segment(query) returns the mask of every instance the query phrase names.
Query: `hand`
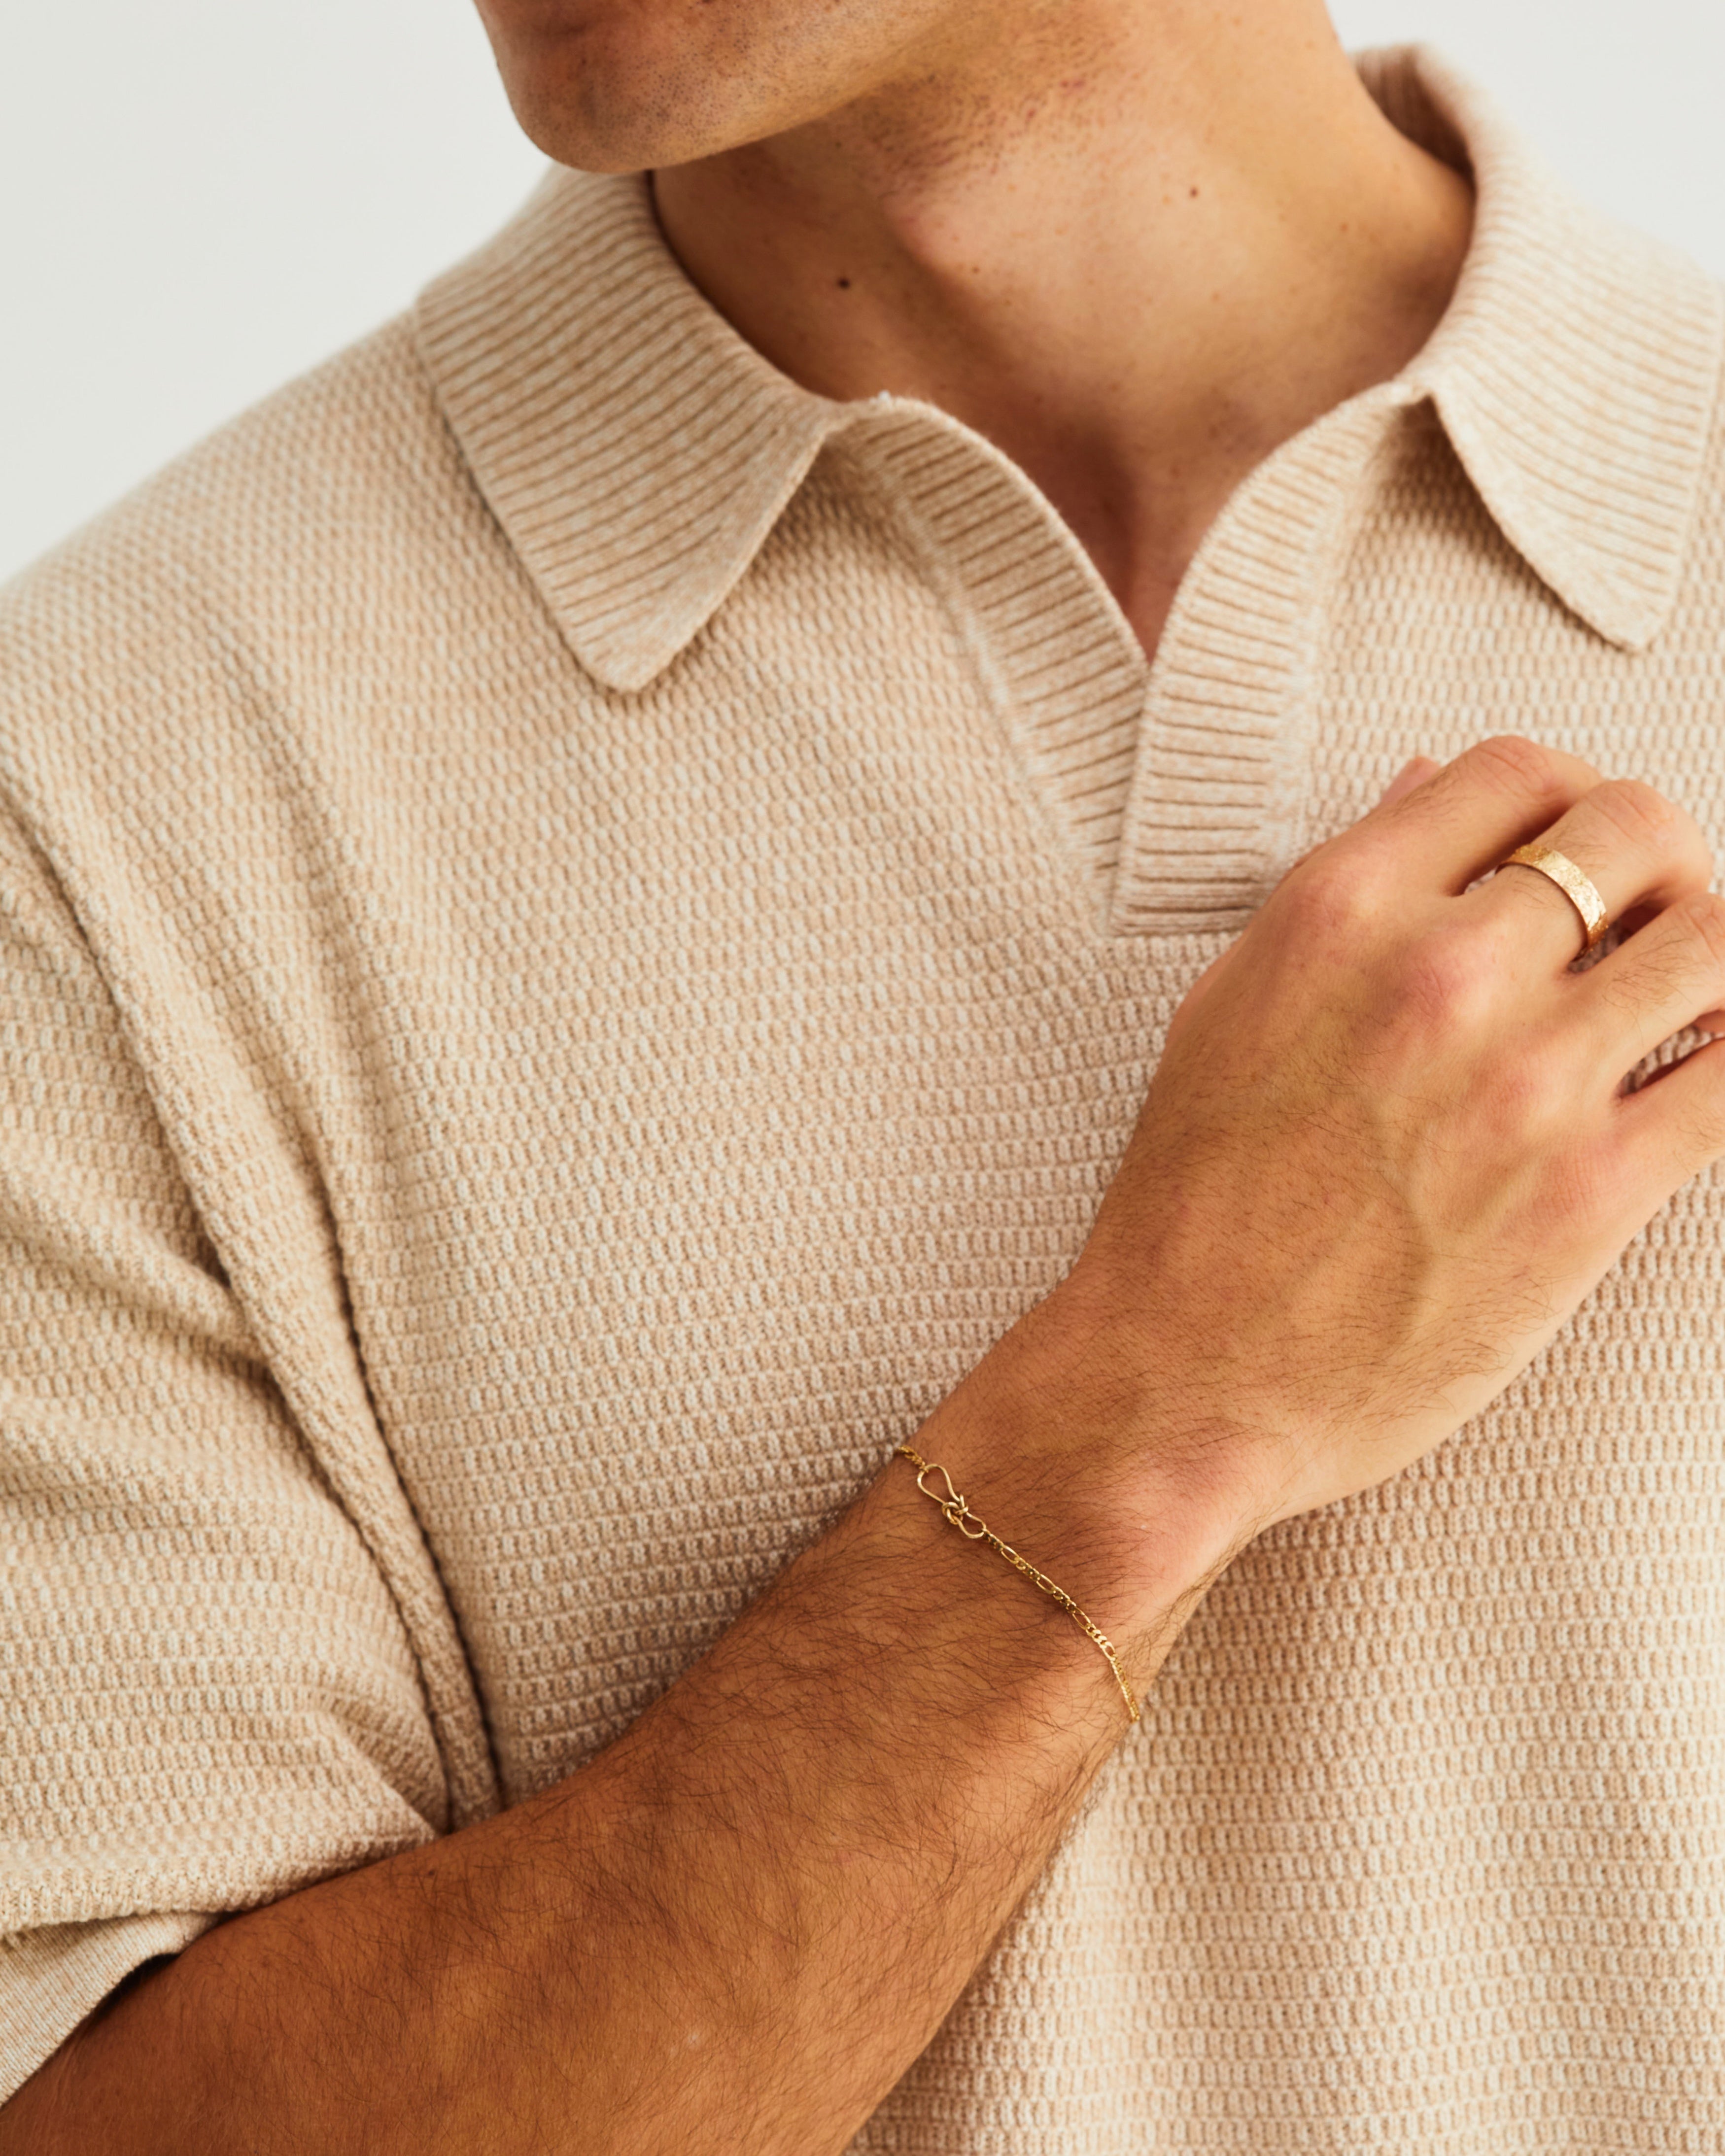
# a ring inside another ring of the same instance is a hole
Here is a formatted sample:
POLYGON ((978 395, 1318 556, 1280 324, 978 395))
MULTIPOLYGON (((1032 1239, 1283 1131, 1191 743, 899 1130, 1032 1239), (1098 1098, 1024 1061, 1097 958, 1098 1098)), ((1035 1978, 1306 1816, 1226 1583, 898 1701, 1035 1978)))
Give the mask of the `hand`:
POLYGON ((1132 1395, 1140 1456, 1218 1486, 1259 1527, 1379 1483, 1431 1449, 1488 1404, 1548 1341, 1635 1235, 1677 1188, 1725 1150, 1725 1041, 1702 1047, 1636 1091, 1622 1081, 1651 1050, 1686 1025, 1725 1024, 1725 901, 1711 894, 1708 849, 1689 815, 1643 784, 1606 781, 1580 761, 1512 737, 1486 742, 1446 766, 1411 766, 1369 815, 1300 862, 1179 1009, 1131 1143, 1079 1263, 1056 1297, 1132 1395), (1571 972, 1584 932, 1569 900, 1542 875, 1518 866, 1468 889, 1517 845, 1538 835, 1576 861, 1632 935, 1586 972, 1571 972))

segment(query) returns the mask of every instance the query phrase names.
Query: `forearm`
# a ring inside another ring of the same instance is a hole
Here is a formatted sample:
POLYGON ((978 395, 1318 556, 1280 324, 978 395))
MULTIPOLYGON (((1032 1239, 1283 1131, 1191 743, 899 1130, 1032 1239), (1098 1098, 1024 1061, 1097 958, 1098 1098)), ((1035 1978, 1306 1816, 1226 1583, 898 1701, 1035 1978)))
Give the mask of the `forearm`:
MULTIPOLYGON (((482 1825, 300 1892, 218 1927, 99 2016, 0 2115, 0 2151, 367 2151, 757 2152, 839 2150, 925 2046, 1027 1888, 1127 1721, 1106 1662, 1067 1617, 988 1549, 952 1533, 899 1461, 612 1748, 552 1789, 482 1825)), ((972 1495, 1127 1644, 1137 1680, 1146 1682, 1235 1537, 1232 1521, 1171 1476, 1156 1520, 1124 1522, 1085 1507, 1083 1449, 1062 1474, 1034 1471, 1032 1423, 1055 1410, 1064 1389, 1046 1363, 1000 1350, 924 1427, 929 1455, 996 1463, 972 1475, 972 1495)))

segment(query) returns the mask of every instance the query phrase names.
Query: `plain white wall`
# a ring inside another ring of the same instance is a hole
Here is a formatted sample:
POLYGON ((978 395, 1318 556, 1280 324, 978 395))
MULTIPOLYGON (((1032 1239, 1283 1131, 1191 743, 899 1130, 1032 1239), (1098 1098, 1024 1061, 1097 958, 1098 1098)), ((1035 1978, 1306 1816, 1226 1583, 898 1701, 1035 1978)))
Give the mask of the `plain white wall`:
POLYGON ((1537 141, 1578 192, 1641 228, 1659 233, 1725 277, 1725 132, 1718 116, 1725 82, 1725 6, 1721 0, 1332 0, 1332 15, 1348 46, 1427 41, 1489 89, 1522 130, 1537 141))
POLYGON ((544 162, 515 126, 470 0, 32 0, 0 1, 0 578, 212 427, 407 305, 424 280, 480 241, 531 189, 544 162))
MULTIPOLYGON (((0 532, 2 578, 209 428, 405 305, 422 281, 499 224, 531 187, 542 162, 514 127, 469 0, 85 0, 57 8, 14 0, 0 15, 0 532)), ((1336 0, 1337 26, 1353 46, 1425 37, 1489 85, 1581 191, 1725 271, 1725 133, 1717 113, 1725 76, 1725 4, 1713 0, 1336 0)))

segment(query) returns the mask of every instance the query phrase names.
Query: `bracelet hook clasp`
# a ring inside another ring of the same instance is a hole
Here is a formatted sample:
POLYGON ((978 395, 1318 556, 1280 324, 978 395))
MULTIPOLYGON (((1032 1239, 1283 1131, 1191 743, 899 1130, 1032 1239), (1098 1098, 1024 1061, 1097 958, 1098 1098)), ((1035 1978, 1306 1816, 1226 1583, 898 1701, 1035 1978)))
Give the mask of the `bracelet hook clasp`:
POLYGON ((983 1539, 988 1532, 984 1522, 969 1508, 967 1499, 957 1491, 947 1470, 939 1463, 927 1463, 920 1468, 916 1476, 917 1487, 939 1507, 948 1522, 971 1539, 983 1539), (940 1473, 946 1487, 946 1496, 929 1487, 924 1478, 930 1473, 940 1473))

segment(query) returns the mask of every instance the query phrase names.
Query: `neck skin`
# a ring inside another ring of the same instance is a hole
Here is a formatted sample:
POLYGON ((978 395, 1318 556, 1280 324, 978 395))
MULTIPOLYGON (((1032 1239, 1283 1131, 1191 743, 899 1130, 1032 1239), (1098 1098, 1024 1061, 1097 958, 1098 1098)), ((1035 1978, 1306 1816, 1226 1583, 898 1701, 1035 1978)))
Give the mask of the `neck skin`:
POLYGON ((1339 402, 1397 373, 1427 340, 1449 300, 1470 239, 1473 203, 1466 182, 1400 135, 1378 112, 1339 46, 1318 0, 1255 0, 1249 13, 1218 14, 1211 0, 1033 0, 989 13, 990 33, 927 39, 870 93, 816 122, 654 175, 656 207, 669 243, 696 285, 751 344, 796 382, 837 400, 887 392, 936 404, 994 442, 1036 482, 1085 547, 1147 650, 1153 650, 1186 567, 1229 494, 1263 457, 1339 402))

